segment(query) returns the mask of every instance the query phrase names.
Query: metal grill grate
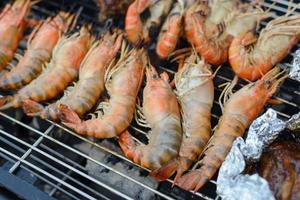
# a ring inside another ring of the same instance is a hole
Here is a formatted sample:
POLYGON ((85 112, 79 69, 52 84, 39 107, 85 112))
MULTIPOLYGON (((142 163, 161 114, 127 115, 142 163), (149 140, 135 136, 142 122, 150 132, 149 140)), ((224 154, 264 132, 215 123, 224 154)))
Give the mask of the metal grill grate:
MULTIPOLYGON (((106 182, 89 173, 87 167, 87 163, 92 163, 100 168, 114 173, 114 175, 123 179, 149 192, 154 194, 156 199, 183 199, 188 198, 212 200, 210 199, 217 199, 215 181, 213 180, 206 184, 204 188, 197 193, 186 192, 176 188, 171 189, 172 179, 161 183, 156 187, 151 186, 130 175, 125 172, 120 170, 110 163, 93 157, 87 152, 78 147, 78 144, 87 144, 101 152, 110 156, 114 163, 124 163, 130 168, 139 169, 141 176, 146 176, 147 169, 142 169, 123 156, 118 149, 111 147, 116 146, 114 140, 108 140, 113 146, 104 145, 102 141, 95 141, 82 137, 58 124, 49 121, 45 121, 35 118, 27 118, 20 110, 14 111, 0 112, 0 170, 3 170, 45 192, 52 197, 60 199, 112 199, 117 198, 134 199, 128 192, 122 192, 112 185, 107 184, 106 182)), ((44 17, 55 14, 55 11, 62 9, 68 10, 74 8, 83 7, 83 11, 79 19, 80 24, 88 22, 96 23, 97 15, 97 11, 96 7, 92 2, 87 0, 77 1, 45 1, 33 6, 32 11, 33 15, 44 17)), ((284 104, 272 106, 282 118, 288 118, 292 115, 300 111, 300 84, 292 80, 288 79, 281 87, 279 92, 276 97, 284 104)), ((288 8, 288 1, 284 0, 277 0, 275 5, 272 1, 266 1, 262 4, 266 7, 271 7, 275 17, 286 13, 288 8)), ((223 66, 214 81, 216 86, 228 81, 231 81, 234 75, 229 66, 223 66)), ((216 125, 221 112, 218 102, 214 101, 212 124, 216 125)), ((144 130, 132 123, 130 129, 134 132, 144 134, 144 130)), ((282 67, 290 66, 292 52, 283 62, 282 67)), ((167 65, 160 65, 160 69, 174 75, 175 72, 165 67, 167 65)), ((220 95, 221 89, 215 86, 216 98, 220 95)), ((25 47, 21 44, 18 52, 22 53, 25 47)), ((246 82, 240 81, 238 87, 243 86, 246 82)), ((294 12, 300 12, 299 8, 294 12)), ((300 48, 298 43, 296 48, 300 48)), ((264 21, 262 25, 267 24, 264 21)))

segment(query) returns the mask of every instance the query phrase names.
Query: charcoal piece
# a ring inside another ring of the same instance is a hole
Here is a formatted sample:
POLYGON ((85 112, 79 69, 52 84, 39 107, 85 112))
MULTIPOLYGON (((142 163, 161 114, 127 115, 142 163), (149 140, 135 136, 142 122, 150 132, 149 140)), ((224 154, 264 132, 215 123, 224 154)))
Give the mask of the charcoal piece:
MULTIPOLYGON (((93 176, 102 182, 133 198, 136 199, 141 199, 145 200, 150 199, 155 199, 155 194, 149 190, 105 168, 93 162, 88 160, 87 163, 86 168, 89 174, 93 176)), ((119 172, 128 176, 152 188, 157 189, 159 184, 155 180, 150 177, 140 175, 142 170, 137 167, 132 167, 132 164, 129 163, 98 148, 85 143, 81 143, 76 145, 76 149, 77 148, 84 152, 88 153, 90 157, 101 162, 101 163, 105 164, 119 172)), ((107 140, 103 140, 99 145, 104 146, 112 150, 117 152, 118 154, 122 154, 119 148, 117 145, 107 140)))

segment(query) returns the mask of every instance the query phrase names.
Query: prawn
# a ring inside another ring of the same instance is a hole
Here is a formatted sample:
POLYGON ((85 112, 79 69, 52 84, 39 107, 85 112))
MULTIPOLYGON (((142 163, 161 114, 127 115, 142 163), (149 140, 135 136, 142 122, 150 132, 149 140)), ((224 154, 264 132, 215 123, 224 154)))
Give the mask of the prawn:
POLYGON ((13 58, 23 34, 26 24, 25 19, 28 14, 32 4, 29 0, 16 0, 13 5, 9 4, 6 5, 0 14, 0 71, 4 69, 13 58))
POLYGON ((104 90, 104 76, 106 69, 111 61, 113 60, 117 53, 120 48, 122 41, 122 35, 112 34, 106 34, 100 41, 95 43, 89 51, 82 62, 79 73, 79 80, 74 87, 68 92, 58 101, 45 107, 31 100, 25 100, 23 103, 23 107, 26 114, 31 116, 35 116, 39 115, 44 119, 50 119, 56 121, 59 119, 59 105, 63 104, 67 106, 71 109, 75 111, 79 116, 82 116, 93 107, 104 90))
MULTIPOLYGON (((217 127, 214 132, 214 133, 204 151, 203 150, 204 157, 194 166, 193 170, 178 179, 176 185, 186 190, 193 190, 198 191, 207 181, 211 179, 225 159, 231 148, 234 141, 237 137, 242 137, 245 131, 256 117, 260 114, 264 106, 270 98, 276 91, 279 86, 287 76, 285 76, 278 78, 282 73, 279 67, 277 67, 267 73, 261 79, 253 83, 248 84, 235 93, 231 95, 229 99, 227 95, 225 97, 226 101, 224 107, 222 106, 223 115, 219 120, 217 127), (196 169, 195 168, 200 164, 200 168, 196 169)), ((226 94, 230 94, 230 89, 224 91, 226 94)), ((229 88, 233 87, 231 84, 229 88)))
MULTIPOLYGON (((215 24, 209 21, 206 16, 203 16, 198 13, 189 14, 190 18, 186 17, 186 23, 191 23, 191 25, 188 25, 188 32, 187 34, 192 38, 188 40, 195 48, 197 51, 208 63, 218 65, 222 64, 227 61, 228 57, 228 50, 233 38, 241 34, 250 30, 254 29, 261 20, 267 17, 266 13, 258 7, 254 7, 249 4, 248 7, 245 5, 243 5, 243 9, 234 7, 231 9, 235 10, 228 14, 224 21, 219 24, 215 24), (190 27, 193 27, 193 30, 190 30, 190 27), (247 7, 246 11, 242 10, 247 7)), ((215 12, 212 10, 211 15, 215 12)))
MULTIPOLYGON (((180 146, 182 135, 182 131, 180 117, 180 112, 178 102, 176 96, 173 92, 169 84, 169 76, 164 72, 159 76, 154 67, 150 66, 146 70, 147 83, 143 93, 143 108, 146 120, 149 125, 146 126, 151 127, 151 133, 148 145, 138 145, 134 140, 130 133, 127 131, 121 134, 118 141, 120 146, 126 157, 127 157, 143 167, 153 170, 158 168, 165 164, 177 156, 180 146)), ((144 116, 137 121, 143 123, 144 116)))
POLYGON ((269 22, 265 28, 261 32, 258 38, 251 32, 244 33, 234 39, 231 44, 229 50, 229 61, 232 68, 235 73, 238 77, 254 81, 260 78, 270 70, 275 65, 280 62, 283 58, 287 56, 292 47, 296 45, 300 38, 300 14, 295 15, 286 16, 281 16, 269 22))
POLYGON ((167 17, 168 14, 171 9, 173 2, 173 0, 155 0, 157 1, 153 1, 149 8, 150 13, 150 17, 145 21, 143 28, 143 43, 146 44, 150 43, 151 39, 152 39, 158 35, 159 31, 161 25, 163 20, 167 17))
POLYGON ((98 115, 98 118, 94 119, 90 119, 85 121, 80 119, 76 112, 64 105, 60 105, 60 119, 65 126, 74 130, 79 134, 97 138, 111 138, 120 135, 129 126, 133 116, 135 108, 137 95, 143 79, 146 59, 145 49, 133 49, 129 54, 124 50, 119 61, 112 69, 110 69, 106 75, 106 88, 109 94, 110 98, 109 102, 101 102, 99 106, 103 110, 103 114, 98 115))
POLYGON ((125 19, 125 31, 129 42, 135 45, 139 44, 143 39, 143 23, 141 19, 140 15, 144 10, 148 8, 151 3, 151 0, 135 0, 128 8, 125 19))
POLYGON ((213 105, 214 95, 214 90, 213 79, 214 75, 211 71, 210 66, 198 57, 196 52, 193 52, 190 57, 186 59, 183 67, 175 76, 176 93, 181 107, 181 113, 183 120, 182 124, 183 128, 183 137, 178 157, 172 160, 161 168, 151 172, 151 176, 152 176, 159 180, 164 180, 170 177, 173 173, 177 172, 176 176, 174 180, 174 185, 181 176, 192 164, 198 157, 204 149, 211 136, 211 109, 213 105))
POLYGON ((158 39, 156 47, 156 53, 160 58, 164 59, 166 58, 174 51, 181 32, 182 20, 183 18, 184 2, 181 0, 179 2, 175 4, 175 5, 169 14, 161 29, 158 39))
POLYGON ((51 58, 52 52, 55 46, 62 35, 67 30, 73 19, 73 16, 69 14, 64 12, 60 12, 57 16, 53 18, 49 18, 45 21, 32 32, 27 44, 27 50, 24 55, 20 60, 17 66, 13 67, 11 71, 1 76, 0 81, 0 89, 5 90, 14 89, 18 89, 25 85, 29 83, 34 79, 42 72, 43 68, 43 64, 49 62, 51 58))
POLYGON ((200 0, 202 1, 197 1, 188 8, 184 20, 185 22, 184 27, 185 35, 189 43, 193 44, 194 40, 197 39, 195 35, 196 35, 198 27, 196 26, 198 21, 200 20, 206 31, 206 34, 213 36, 220 34, 223 30, 223 25, 224 21, 237 6, 238 4, 238 0, 228 0, 224 1, 216 0, 212 1, 206 0, 200 0))
POLYGON ((152 37, 154 37, 161 24, 162 20, 166 17, 170 10, 172 5, 172 0, 135 0, 129 7, 126 14, 125 21, 125 31, 128 39, 131 44, 137 45, 141 43, 149 43, 152 37), (141 15, 147 8, 150 12, 150 16, 146 20, 142 21, 141 15))
POLYGON ((80 64, 88 50, 93 40, 88 27, 83 26, 80 31, 80 33, 76 33, 68 37, 62 37, 59 42, 56 46, 53 52, 53 56, 50 62, 47 67, 40 76, 24 87, 18 91, 15 95, 11 96, 7 96, 0 98, 0 110, 4 110, 10 108, 17 108, 22 106, 24 100, 29 99, 38 102, 45 101, 53 98, 62 93, 69 83, 75 80, 78 74, 78 71, 80 64))

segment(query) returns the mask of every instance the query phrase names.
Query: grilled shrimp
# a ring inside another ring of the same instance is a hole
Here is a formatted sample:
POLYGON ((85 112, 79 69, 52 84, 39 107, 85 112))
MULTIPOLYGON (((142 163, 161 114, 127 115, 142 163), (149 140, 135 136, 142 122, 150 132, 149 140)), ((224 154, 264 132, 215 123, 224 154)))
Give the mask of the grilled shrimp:
POLYGON ((199 190, 216 172, 229 152, 234 140, 238 137, 242 137, 245 131, 252 122, 260 113, 266 103, 275 92, 279 85, 286 77, 278 78, 280 69, 279 68, 275 68, 256 82, 248 84, 231 96, 225 104, 222 117, 219 120, 217 127, 204 152, 204 158, 197 164, 200 164, 200 168, 192 170, 192 171, 179 178, 176 184, 180 187, 186 190, 190 190, 195 189, 195 191, 199 190))
POLYGON ((212 1, 204 0, 202 1, 197 1, 192 5, 190 7, 187 11, 185 17, 185 25, 184 29, 185 31, 185 35, 188 41, 193 44, 198 27, 196 27, 198 19, 205 24, 205 29, 208 35, 218 35, 223 30, 222 25, 227 18, 230 14, 238 5, 238 0, 224 0, 226 1, 217 0, 212 1))
POLYGON ((74 130, 79 134, 99 138, 110 138, 115 137, 122 133, 129 126, 133 116, 135 108, 137 95, 143 78, 146 59, 146 55, 143 49, 138 50, 134 48, 129 55, 122 53, 120 60, 112 70, 110 70, 107 76, 106 88, 109 94, 110 98, 109 102, 102 102, 99 106, 103 108, 103 114, 96 119, 92 119, 84 121, 80 119, 78 115, 72 110, 66 106, 62 105, 60 107, 61 114, 60 118, 64 125, 74 130))
POLYGON ((232 68, 235 73, 241 78, 247 79, 253 81, 254 81, 260 78, 266 73, 275 65, 281 61, 289 52, 292 47, 297 44, 300 38, 300 14, 289 16, 287 15, 279 17, 269 22, 265 28, 261 32, 258 38, 251 32, 248 32, 239 36, 235 38, 230 46, 229 51, 229 60, 232 68))
POLYGON ((139 44, 142 40, 143 36, 143 24, 140 15, 150 4, 152 2, 149 0, 135 0, 129 7, 126 14, 125 21, 125 31, 129 42, 135 45, 139 44))
POLYGON ((162 23, 162 22, 168 14, 172 6, 173 2, 173 0, 157 0, 149 6, 150 16, 146 21, 143 27, 143 43, 147 44, 148 43, 159 33, 159 29, 162 23))
POLYGON ((129 7, 126 14, 125 21, 125 29, 127 37, 130 43, 136 45, 142 43, 148 43, 151 39, 156 33, 164 17, 167 15, 171 8, 172 0, 135 0, 129 7), (142 20, 140 15, 148 8, 150 12, 150 16, 144 23, 142 20))
POLYGON ((122 133, 118 141, 126 157, 132 160, 136 163, 146 168, 153 170, 158 168, 165 164, 177 156, 180 146, 182 135, 179 106, 176 97, 169 84, 169 77, 165 72, 159 76, 153 66, 147 68, 147 83, 143 93, 143 107, 145 118, 151 129, 151 133, 148 145, 138 145, 128 131, 122 133))
POLYGON ((156 52, 159 57, 164 59, 166 58, 174 51, 181 32, 182 21, 184 8, 184 3, 180 0, 179 2, 175 4, 175 5, 169 14, 161 29, 158 39, 156 47, 156 52))
POLYGON ((214 96, 213 74, 210 69, 210 66, 198 57, 196 51, 186 60, 183 67, 175 76, 175 81, 177 97, 180 103, 183 120, 182 124, 183 128, 183 137, 178 157, 172 160, 163 167, 151 172, 151 175, 160 180, 164 180, 170 177, 173 173, 177 172, 174 182, 175 184, 179 177, 187 170, 203 151, 211 135, 211 109, 213 104, 214 96))
POLYGON ((4 90, 13 89, 17 89, 29 83, 34 79, 41 73, 43 68, 43 64, 49 62, 54 48, 56 44, 61 37, 63 32, 67 31, 70 24, 72 22, 73 16, 67 13, 61 12, 54 18, 49 18, 39 26, 33 31, 27 44, 27 50, 24 56, 20 60, 18 64, 9 72, 4 74, 0 79, 0 89, 4 90))
POLYGON ((92 41, 92 37, 87 27, 81 27, 80 33, 76 33, 69 37, 65 37, 61 38, 59 42, 54 49, 53 56, 46 70, 36 79, 29 84, 18 91, 15 95, 11 96, 7 96, 0 99, 0 110, 3 110, 14 107, 15 108, 22 106, 23 100, 30 99, 37 102, 44 101, 51 99, 62 93, 67 86, 69 84, 76 79, 81 61, 82 61, 90 46, 92 41))
POLYGON ((83 61, 80 68, 79 75, 79 80, 69 93, 67 93, 59 100, 55 103, 51 104, 44 108, 42 105, 35 102, 31 100, 26 100, 23 102, 23 106, 25 113, 31 116, 39 115, 43 118, 51 119, 55 121, 59 120, 59 105, 63 104, 67 106, 74 111, 81 117, 95 105, 98 99, 104 90, 104 75, 107 67, 116 55, 121 45, 122 41, 122 35, 117 36, 117 34, 112 35, 106 34, 103 38, 90 49, 83 61))
MULTIPOLYGON (((219 24, 211 23, 212 19, 202 15, 198 11, 199 9, 196 4, 194 8, 192 6, 185 18, 185 21, 188 27, 185 29, 188 40, 192 45, 194 45, 198 53, 209 63, 217 65, 221 64, 227 61, 228 55, 228 50, 233 38, 237 36, 242 33, 246 32, 253 29, 257 26, 258 22, 267 16, 265 12, 259 8, 254 7, 249 4, 247 8, 244 4, 241 8, 237 8, 233 7, 234 10, 227 14, 227 17, 219 24), (245 7, 246 7, 246 11, 244 11, 245 7)), ((211 16, 214 12, 214 8, 211 8, 211 16)), ((219 12, 215 15, 219 16, 219 12)))
POLYGON ((29 12, 31 5, 30 0, 16 0, 13 5, 10 4, 6 5, 0 14, 0 70, 3 70, 13 58, 15 52, 22 37, 23 31, 26 24, 25 19, 29 12))

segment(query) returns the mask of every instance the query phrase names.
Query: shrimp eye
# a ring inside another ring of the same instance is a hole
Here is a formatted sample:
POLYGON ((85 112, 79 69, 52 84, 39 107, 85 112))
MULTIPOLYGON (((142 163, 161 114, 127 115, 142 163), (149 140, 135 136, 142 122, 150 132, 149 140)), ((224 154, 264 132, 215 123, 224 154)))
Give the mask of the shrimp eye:
POLYGON ((268 80, 264 82, 266 83, 265 84, 268 86, 272 84, 273 83, 269 80, 268 80))
POLYGON ((152 77, 154 79, 158 79, 158 75, 157 74, 153 74, 152 77))
POLYGON ((205 17, 206 15, 207 14, 203 11, 201 10, 195 13, 198 14, 201 16, 205 17))

